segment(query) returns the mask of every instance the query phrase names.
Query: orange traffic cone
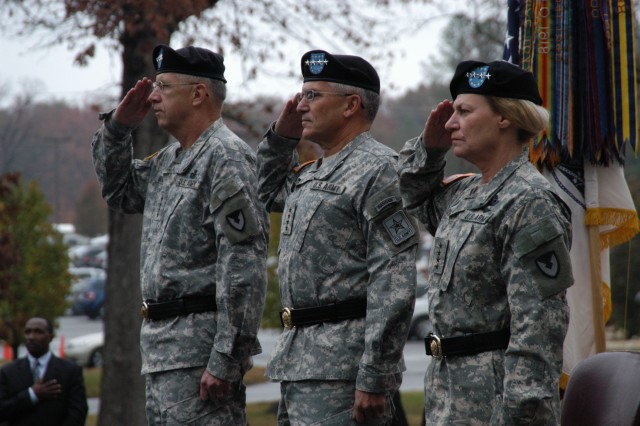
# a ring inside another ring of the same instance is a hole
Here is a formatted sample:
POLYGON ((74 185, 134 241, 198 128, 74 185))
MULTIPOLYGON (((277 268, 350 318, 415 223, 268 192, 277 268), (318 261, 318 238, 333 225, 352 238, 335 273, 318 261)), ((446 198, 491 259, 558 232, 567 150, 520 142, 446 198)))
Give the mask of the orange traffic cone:
POLYGON ((5 342, 4 341, 3 348, 3 358, 6 360, 12 360, 13 358, 13 349, 10 345, 5 342))
POLYGON ((59 358, 64 358, 65 356, 65 339, 64 335, 61 335, 60 338, 59 358))

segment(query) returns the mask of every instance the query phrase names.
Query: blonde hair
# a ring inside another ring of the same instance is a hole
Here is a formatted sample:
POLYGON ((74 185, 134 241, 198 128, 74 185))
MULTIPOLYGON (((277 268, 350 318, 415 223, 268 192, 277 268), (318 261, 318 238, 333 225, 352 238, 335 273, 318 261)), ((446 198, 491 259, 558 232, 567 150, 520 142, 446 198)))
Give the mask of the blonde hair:
POLYGON ((523 144, 527 143, 534 137, 548 126, 549 118, 549 113, 545 108, 527 100, 491 96, 487 96, 488 102, 491 108, 497 113, 510 120, 518 130, 518 141, 523 144))

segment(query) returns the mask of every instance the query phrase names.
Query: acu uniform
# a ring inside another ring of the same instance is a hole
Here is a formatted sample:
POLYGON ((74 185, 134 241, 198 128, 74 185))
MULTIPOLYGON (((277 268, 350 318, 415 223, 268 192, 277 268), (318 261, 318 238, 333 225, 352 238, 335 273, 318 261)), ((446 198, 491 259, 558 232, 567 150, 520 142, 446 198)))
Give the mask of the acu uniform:
MULTIPOLYGON (((145 160, 133 160, 131 130, 114 121, 107 114, 104 124, 95 135, 92 143, 94 163, 105 199, 110 207, 128 213, 143 213, 141 250, 141 290, 147 317, 141 328, 142 373, 147 375, 147 383, 157 373, 197 368, 196 383, 204 367, 214 376, 232 383, 230 401, 240 413, 244 413, 245 393, 242 376, 251 366, 251 356, 261 352, 257 337, 266 290, 266 255, 268 236, 268 216, 255 195, 257 191, 256 160, 254 152, 219 119, 210 125, 187 151, 176 141, 145 160)), ((183 424, 189 419, 215 409, 216 401, 200 401, 197 387, 192 398, 173 406, 174 424, 183 424)), ((172 52, 165 48, 165 61, 172 52)), ((165 389, 169 394, 176 389, 165 389)))
MULTIPOLYGON (((404 365, 402 355, 415 300, 415 253, 418 241, 418 231, 415 223, 403 210, 397 186, 397 175, 394 167, 397 154, 389 148, 374 140, 368 132, 362 133, 340 152, 328 159, 321 159, 299 171, 293 167, 298 161, 294 150, 298 141, 279 137, 271 129, 258 148, 260 183, 260 197, 266 201, 269 211, 283 211, 280 240, 278 273, 282 306, 294 309, 323 306, 340 302, 366 301, 366 319, 364 310, 355 318, 340 320, 339 316, 321 323, 285 328, 277 343, 266 371, 267 376, 276 381, 355 381, 357 389, 369 392, 390 394, 400 386, 404 365)), ((350 410, 344 420, 352 418, 350 410)), ((348 310, 354 312, 361 308, 353 307, 348 310)))
POLYGON ((568 310, 564 290, 573 283, 569 253, 571 241, 570 213, 543 177, 528 160, 528 150, 505 166, 488 184, 480 184, 480 176, 467 175, 442 183, 445 151, 425 148, 419 137, 408 142, 402 152, 399 172, 405 203, 435 237, 429 263, 428 289, 430 304, 429 310, 436 334, 441 339, 440 346, 435 339, 427 340, 427 353, 435 356, 425 373, 426 423, 446 425, 455 423, 503 425, 530 424, 550 425, 559 423, 558 404, 563 342, 568 322, 568 310), (437 352, 447 345, 455 350, 456 338, 473 333, 490 333, 476 337, 475 342, 490 349, 480 352, 440 357, 437 352))
MULTIPOLYGON (((353 424, 356 390, 377 394, 376 403, 385 398, 384 413, 373 417, 368 424, 388 424, 392 415, 391 398, 400 385, 405 367, 402 356, 415 302, 416 275, 415 258, 418 242, 417 224, 403 209, 395 168, 397 153, 374 139, 368 131, 367 120, 374 119, 362 111, 357 117, 353 138, 336 153, 306 166, 299 166, 296 146, 299 140, 278 136, 273 125, 258 148, 259 196, 269 211, 282 212, 278 272, 284 329, 277 341, 265 374, 273 380, 281 382, 281 398, 278 416, 278 424, 353 424)), ((305 83, 313 81, 332 82, 369 91, 375 103, 379 92, 379 78, 372 65, 358 56, 336 55, 317 50, 302 55, 301 66, 305 83)), ((352 124, 328 118, 326 138, 352 124)))

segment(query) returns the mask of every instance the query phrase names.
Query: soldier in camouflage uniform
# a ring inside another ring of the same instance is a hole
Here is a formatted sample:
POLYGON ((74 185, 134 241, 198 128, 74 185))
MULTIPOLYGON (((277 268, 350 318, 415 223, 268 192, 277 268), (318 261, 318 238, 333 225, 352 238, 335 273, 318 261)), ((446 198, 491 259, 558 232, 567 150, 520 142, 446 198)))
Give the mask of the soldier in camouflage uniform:
POLYGON ((128 213, 143 213, 141 252, 141 286, 144 319, 141 330, 142 372, 146 378, 148 423, 155 425, 246 425, 244 373, 251 367, 251 356, 261 351, 257 336, 263 310, 266 287, 266 256, 268 233, 268 217, 257 197, 256 158, 251 148, 228 129, 220 117, 226 91, 223 57, 205 49, 190 47, 175 50, 161 44, 154 49, 153 60, 158 74, 155 83, 146 78, 137 82, 114 112, 102 116, 104 123, 93 138, 93 159, 104 197, 110 207, 128 213), (138 126, 152 107, 161 127, 178 139, 152 156, 141 161, 132 159, 132 130, 138 126))
POLYGON ((402 207, 395 169, 397 153, 373 139, 368 131, 379 107, 379 78, 374 68, 361 57, 331 54, 323 51, 311 51, 302 56, 301 64, 304 81, 302 92, 291 99, 258 148, 260 195, 270 211, 282 211, 278 270, 284 330, 278 340, 267 369, 267 376, 282 383, 278 420, 280 425, 313 425, 388 424, 393 412, 391 397, 400 385, 404 368, 402 353, 408 333, 415 297, 416 275, 415 258, 418 242, 417 226, 402 207), (301 137, 319 143, 325 156, 310 164, 299 165, 295 149, 301 137))
POLYGON ((543 177, 529 161, 527 143, 548 123, 548 112, 544 110, 533 75, 507 62, 484 63, 467 60, 458 65, 450 87, 454 102, 443 101, 431 112, 422 135, 406 144, 400 155, 399 172, 403 201, 435 237, 430 257, 430 275, 428 280, 429 310, 435 332, 426 339, 427 353, 433 356, 425 377, 425 416, 428 425, 551 425, 559 423, 559 380, 561 372, 563 342, 568 324, 568 308, 564 293, 573 282, 569 252, 571 240, 570 212, 543 177), (452 147, 455 155, 479 167, 480 174, 457 176, 444 180, 445 153, 452 147))

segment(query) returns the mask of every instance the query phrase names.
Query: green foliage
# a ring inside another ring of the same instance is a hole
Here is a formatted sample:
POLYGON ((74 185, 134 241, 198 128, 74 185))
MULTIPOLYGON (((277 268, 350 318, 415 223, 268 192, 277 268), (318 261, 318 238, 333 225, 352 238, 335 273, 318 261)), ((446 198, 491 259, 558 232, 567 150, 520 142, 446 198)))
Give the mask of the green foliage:
POLYGON ((15 348, 24 341, 22 331, 27 320, 34 316, 42 316, 54 319, 62 315, 66 307, 66 296, 69 290, 71 278, 68 272, 69 261, 66 247, 63 243, 61 235, 54 230, 48 221, 51 209, 35 182, 24 185, 20 182, 20 174, 13 173, 0 176, 0 325, 0 335, 15 348))

